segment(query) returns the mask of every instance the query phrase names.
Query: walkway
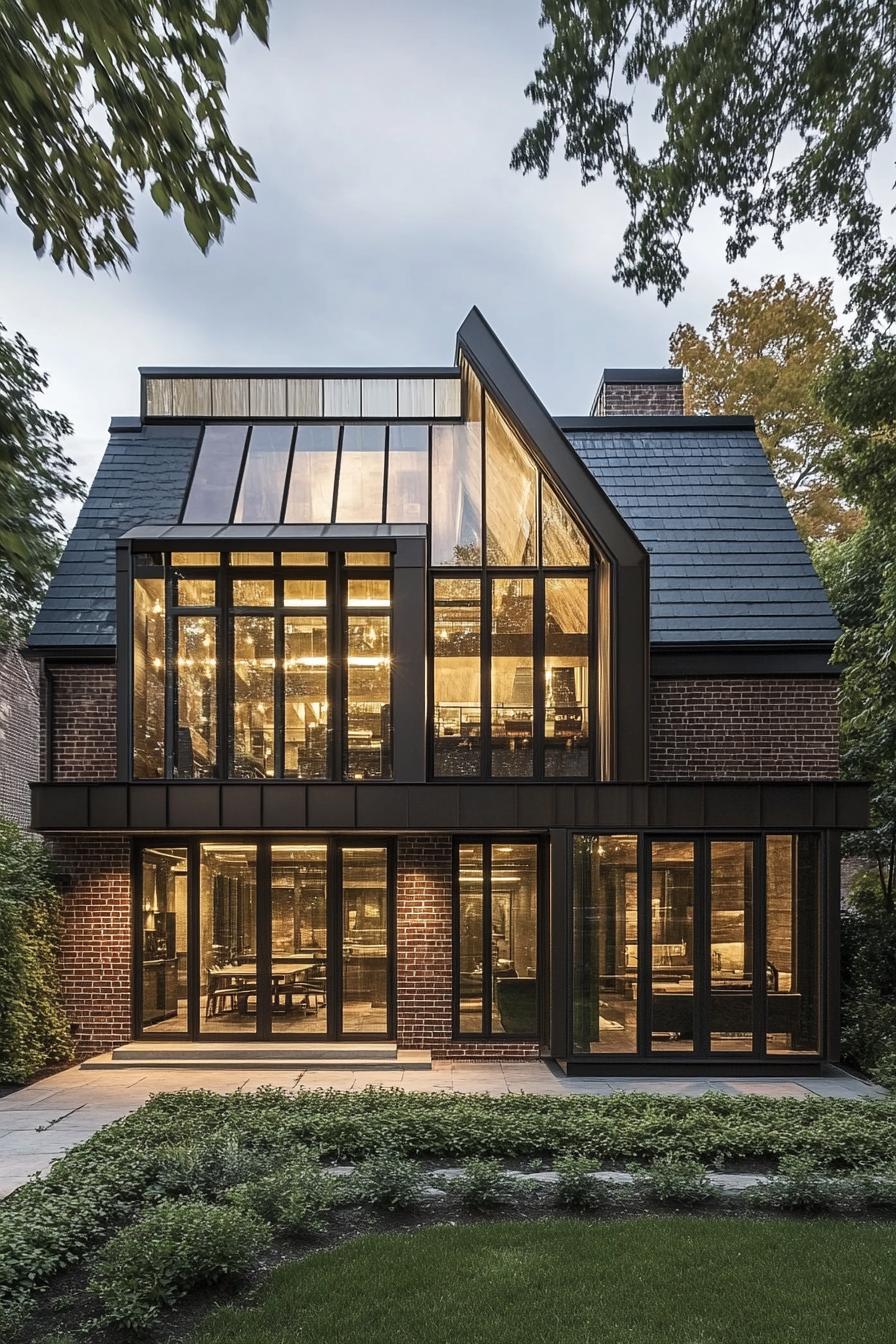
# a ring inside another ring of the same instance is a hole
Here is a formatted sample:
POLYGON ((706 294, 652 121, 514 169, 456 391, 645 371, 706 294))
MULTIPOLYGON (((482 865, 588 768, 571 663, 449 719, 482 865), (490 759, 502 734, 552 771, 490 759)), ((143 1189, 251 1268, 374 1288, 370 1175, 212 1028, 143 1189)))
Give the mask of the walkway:
POLYGON ((267 1086, 301 1089, 329 1088, 355 1091, 370 1085, 424 1092, 440 1091, 471 1092, 499 1095, 513 1091, 544 1095, 610 1095, 623 1090, 667 1095, 698 1096, 712 1090, 732 1095, 757 1095, 804 1099, 812 1095, 859 1100, 883 1097, 880 1089, 833 1068, 822 1078, 643 1078, 627 1077, 569 1078, 547 1064, 535 1061, 517 1064, 435 1063, 431 1071, 392 1069, 363 1070, 307 1069, 297 1076, 294 1069, 201 1069, 128 1068, 93 1071, 72 1068, 0 1097, 0 1198, 34 1174, 46 1171, 53 1160, 107 1124, 134 1111, 157 1092, 202 1088, 222 1093, 267 1086))

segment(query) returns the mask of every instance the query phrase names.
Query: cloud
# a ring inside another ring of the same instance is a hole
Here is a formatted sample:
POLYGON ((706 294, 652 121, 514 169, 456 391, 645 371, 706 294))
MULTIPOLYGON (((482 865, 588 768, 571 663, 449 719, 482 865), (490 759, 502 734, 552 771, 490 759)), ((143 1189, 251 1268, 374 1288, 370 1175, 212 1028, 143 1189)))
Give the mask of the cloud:
MULTIPOLYGON (((681 319, 702 323, 732 276, 724 260, 724 231, 711 210, 702 214, 686 247, 691 273, 686 293, 667 311, 652 296, 627 293, 610 280, 625 212, 611 181, 582 189, 573 168, 559 160, 547 182, 509 172, 512 144, 534 115, 522 92, 545 45, 534 0, 457 0, 452 6, 321 0, 274 7, 270 51, 247 36, 230 48, 230 112, 234 136, 254 153, 259 178, 256 204, 246 204, 220 246, 203 258, 176 220, 166 220, 146 201, 138 209, 139 252, 128 275, 90 280, 58 273, 49 261, 34 259, 27 233, 11 213, 0 218, 0 264, 4 278, 0 319, 32 340, 52 381, 47 402, 69 414, 77 428, 73 449, 83 476, 93 475, 110 414, 136 414, 139 364, 441 363, 452 358, 455 328, 473 302, 480 306, 546 403, 558 413, 586 412, 603 365, 664 364, 669 332, 681 319)), ((817 276, 831 270, 829 245, 819 230, 805 228, 791 235, 784 255, 764 241, 736 273, 748 283, 770 268, 817 276)))

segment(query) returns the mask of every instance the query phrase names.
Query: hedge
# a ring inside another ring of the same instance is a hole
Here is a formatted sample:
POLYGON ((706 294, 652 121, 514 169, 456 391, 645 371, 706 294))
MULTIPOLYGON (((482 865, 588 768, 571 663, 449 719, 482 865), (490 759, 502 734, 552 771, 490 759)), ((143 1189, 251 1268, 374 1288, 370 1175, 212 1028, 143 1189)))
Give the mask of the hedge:
POLYGON ((50 858, 42 842, 28 838, 15 824, 0 821, 0 1083, 23 1083, 45 1066, 70 1060, 72 1052, 70 1033, 62 1005, 58 969, 58 954, 60 931, 60 901, 53 882, 50 858))

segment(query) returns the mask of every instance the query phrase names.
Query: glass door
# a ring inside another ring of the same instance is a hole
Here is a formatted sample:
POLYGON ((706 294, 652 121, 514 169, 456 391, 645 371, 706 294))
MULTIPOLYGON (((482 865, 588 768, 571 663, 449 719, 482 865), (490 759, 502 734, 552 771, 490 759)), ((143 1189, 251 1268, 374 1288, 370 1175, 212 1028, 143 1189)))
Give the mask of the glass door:
POLYGON ((327 1036, 330 1030, 332 1005, 329 990, 330 905, 329 852, 327 843, 275 844, 271 846, 270 924, 271 932, 271 1031, 274 1036, 293 1033, 303 1036, 327 1036))
POLYGON ((341 1036, 387 1036, 391 1029, 391 942, 391 909, 388 849, 384 846, 358 846, 345 843, 340 846, 338 915, 341 962, 338 990, 341 1036))

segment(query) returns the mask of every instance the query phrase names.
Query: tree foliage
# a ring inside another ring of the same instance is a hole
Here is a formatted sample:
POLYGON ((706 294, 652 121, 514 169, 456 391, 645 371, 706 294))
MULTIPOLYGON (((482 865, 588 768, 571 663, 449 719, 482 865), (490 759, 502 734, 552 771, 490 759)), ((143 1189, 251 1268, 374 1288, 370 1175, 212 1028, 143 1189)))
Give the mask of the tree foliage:
POLYGON ((220 240, 225 222, 233 219, 240 196, 251 198, 255 172, 250 154, 231 140, 225 115, 226 71, 222 39, 237 37, 244 19, 260 41, 267 42, 269 0, 217 0, 195 4, 185 0, 81 0, 75 6, 56 0, 7 0, 0 9, 0 197, 10 195, 39 255, 48 250, 55 263, 90 272, 127 266, 129 252, 136 248, 133 190, 148 187, 153 201, 166 214, 179 209, 191 238, 203 249, 220 240))
POLYGON ((828 279, 814 285, 799 278, 765 276, 755 289, 733 282, 728 294, 714 305, 705 334, 699 334, 691 323, 678 326, 670 338, 670 362, 685 367, 687 409, 694 414, 754 415, 758 435, 803 538, 809 540, 850 534, 858 524, 860 511, 844 502, 842 489, 833 471, 835 453, 842 447, 843 430, 816 395, 816 389, 843 347, 828 279))
POLYGON ((0 644, 7 644, 24 637, 31 624, 38 603, 59 557, 65 529, 58 504, 66 498, 79 498, 83 488, 74 474, 74 464, 63 449, 63 440, 72 433, 69 421, 62 415, 43 409, 37 402, 48 381, 39 369, 37 355, 20 334, 10 337, 0 323, 0 644))
POLYGON ((697 208, 718 201, 728 233, 726 256, 730 263, 746 255, 761 228, 768 227, 778 243, 792 226, 808 220, 832 229, 837 270, 849 280, 857 317, 864 328, 896 319, 896 247, 868 183, 872 158, 891 138, 896 81, 893 0, 828 0, 814 4, 782 4, 769 0, 542 0, 541 25, 551 30, 551 39, 526 93, 541 113, 513 150, 511 166, 547 176, 554 151, 561 141, 566 158, 578 164, 583 184, 611 173, 629 205, 629 218, 616 264, 616 278, 640 291, 654 286, 665 303, 681 289, 688 272, 681 249, 697 208))

